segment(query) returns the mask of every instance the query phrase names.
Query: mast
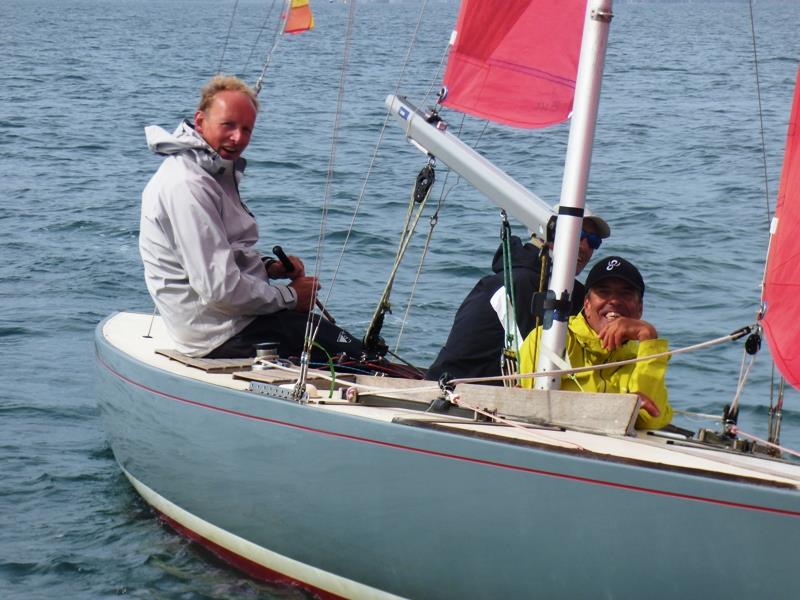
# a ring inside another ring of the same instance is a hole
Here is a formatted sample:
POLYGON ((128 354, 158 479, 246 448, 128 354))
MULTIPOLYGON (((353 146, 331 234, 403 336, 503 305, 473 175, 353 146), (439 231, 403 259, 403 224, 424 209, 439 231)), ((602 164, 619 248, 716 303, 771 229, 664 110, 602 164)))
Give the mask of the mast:
MULTIPOLYGON (((552 325, 543 331, 537 371, 550 371, 558 368, 553 359, 564 354, 570 303, 577 261, 577 255, 584 212, 585 196, 590 168, 591 156, 598 109, 601 83, 610 24, 612 17, 612 0, 588 0, 577 76, 572 117, 563 178, 557 229, 554 243, 552 272, 549 291, 553 293, 557 302, 554 307, 552 325)), ((539 389, 559 389, 561 377, 538 377, 534 386, 539 389)))

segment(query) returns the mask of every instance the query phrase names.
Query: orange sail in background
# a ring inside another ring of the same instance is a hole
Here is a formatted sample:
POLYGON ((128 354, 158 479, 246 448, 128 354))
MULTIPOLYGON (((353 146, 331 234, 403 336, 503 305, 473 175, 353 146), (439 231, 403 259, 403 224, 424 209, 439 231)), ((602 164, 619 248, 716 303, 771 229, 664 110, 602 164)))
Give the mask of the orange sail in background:
POLYGON ((798 77, 788 129, 783 168, 777 202, 775 218, 773 222, 764 288, 765 313, 762 321, 773 359, 784 378, 795 388, 800 388, 800 323, 798 303, 800 296, 800 69, 798 69, 798 77))
POLYGON ((463 0, 456 27, 456 38, 450 53, 443 83, 449 93, 443 104, 454 109, 499 123, 526 128, 546 127, 566 120, 571 113, 587 0, 463 0))
POLYGON ((295 34, 312 29, 314 26, 314 19, 309 4, 309 0, 291 0, 289 6, 286 18, 286 23, 284 29, 284 33, 295 34))

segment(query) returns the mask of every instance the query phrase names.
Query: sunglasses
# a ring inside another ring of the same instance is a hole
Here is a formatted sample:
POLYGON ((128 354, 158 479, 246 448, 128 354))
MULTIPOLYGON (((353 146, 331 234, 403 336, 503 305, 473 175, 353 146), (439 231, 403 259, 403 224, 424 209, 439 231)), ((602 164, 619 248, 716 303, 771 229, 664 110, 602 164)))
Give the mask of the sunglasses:
POLYGON ((592 233, 582 230, 581 233, 581 240, 586 239, 589 246, 592 250, 596 250, 600 247, 602 243, 602 239, 600 235, 596 233, 592 233))

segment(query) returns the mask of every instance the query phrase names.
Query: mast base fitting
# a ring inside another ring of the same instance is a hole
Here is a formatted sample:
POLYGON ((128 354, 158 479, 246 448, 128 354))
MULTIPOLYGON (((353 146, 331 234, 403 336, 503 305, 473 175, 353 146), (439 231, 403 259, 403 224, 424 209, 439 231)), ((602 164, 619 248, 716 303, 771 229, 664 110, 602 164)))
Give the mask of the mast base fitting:
POLYGON ((747 440, 731 437, 729 434, 716 432, 706 429, 700 429, 697 436, 697 440, 705 444, 719 448, 726 448, 732 451, 745 454, 762 455, 777 458, 783 457, 781 451, 774 447, 747 440))

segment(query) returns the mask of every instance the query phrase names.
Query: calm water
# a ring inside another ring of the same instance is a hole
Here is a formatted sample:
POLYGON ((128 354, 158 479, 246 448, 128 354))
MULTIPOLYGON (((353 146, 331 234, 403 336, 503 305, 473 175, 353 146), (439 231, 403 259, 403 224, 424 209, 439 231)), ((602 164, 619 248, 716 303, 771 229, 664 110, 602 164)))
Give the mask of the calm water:
MULTIPOLYGON (((234 2, 201 0, 5 0, 0 38, 0 128, 3 175, 0 185, 0 347, 4 358, 0 376, 0 598, 240 598, 303 597, 297 591, 256 584, 228 569, 157 523, 120 474, 102 432, 93 391, 93 327, 116 309, 152 310, 143 284, 137 242, 139 192, 159 162, 146 151, 142 127, 155 123, 171 129, 194 109, 198 88, 219 66, 234 2)), ((647 282, 646 314, 676 348, 714 338, 754 321, 767 238, 768 218, 747 3, 618 3, 615 7, 590 188, 590 206, 609 220, 614 232, 601 251, 634 257, 647 282)), ((363 333, 387 275, 411 185, 424 160, 392 126, 386 133, 345 260, 332 287, 330 278, 384 118, 383 98, 395 88, 421 4, 410 0, 391 4, 360 3, 355 23, 321 270, 331 312, 354 332, 363 333)), ((248 154, 250 164, 242 191, 259 218, 265 249, 277 243, 313 262, 322 204, 348 6, 318 1, 316 32, 282 40, 261 98, 267 104, 248 154)), ((461 183, 449 192, 399 346, 400 353, 422 364, 429 362, 446 336, 454 310, 474 281, 488 269, 499 231, 497 210, 461 183)), ((800 2, 755 1, 769 195, 775 197, 799 46, 800 2)), ((557 201, 567 128, 525 132, 489 127, 479 142, 483 152, 541 196, 557 201)), ((674 359, 668 376, 673 404, 679 409, 718 413, 734 397, 741 343, 674 359)), ((431 1, 400 90, 420 102, 434 80, 457 4, 431 1)), ((262 34, 255 53, 250 56, 272 1, 240 1, 222 67, 254 81, 271 40, 271 28, 262 34)), ((747 431, 764 434, 771 373, 766 349, 759 357, 745 394, 740 425, 747 431)), ((421 237, 395 286, 394 311, 385 331, 393 345, 397 339, 422 245, 421 237)), ((792 391, 785 414, 783 443, 800 449, 800 397, 792 391)), ((477 140, 483 124, 466 120, 464 139, 477 140)), ((679 423, 694 428, 709 424, 681 419, 679 423)))

